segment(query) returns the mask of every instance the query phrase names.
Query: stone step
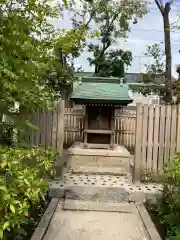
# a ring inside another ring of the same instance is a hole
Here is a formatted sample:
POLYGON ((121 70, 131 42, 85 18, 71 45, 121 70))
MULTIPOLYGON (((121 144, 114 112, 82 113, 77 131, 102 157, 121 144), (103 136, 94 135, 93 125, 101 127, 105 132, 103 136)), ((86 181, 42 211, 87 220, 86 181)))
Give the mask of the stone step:
POLYGON ((77 165, 72 169, 72 173, 79 174, 86 174, 95 175, 93 174, 98 175, 96 174, 100 175, 104 175, 121 176, 129 176, 130 174, 131 173, 127 172, 126 168, 120 167, 96 167, 77 165))
POLYGON ((75 186, 77 187, 71 187, 67 189, 65 195, 66 199, 82 200, 87 201, 100 201, 109 202, 107 201, 116 202, 129 201, 129 193, 125 188, 119 187, 92 187, 88 186, 84 187, 80 186, 75 186))
POLYGON ((156 196, 161 193, 161 185, 157 184, 144 184, 140 183, 137 185, 132 183, 127 180, 127 177, 99 175, 88 175, 68 174, 70 175, 65 175, 64 179, 59 181, 53 181, 49 183, 49 195, 55 198, 59 198, 63 197, 64 198, 78 200, 101 201, 107 202, 108 201, 112 202, 135 201, 143 201, 146 197, 149 198, 156 196))
POLYGON ((134 205, 133 203, 123 202, 119 203, 115 202, 111 202, 93 201, 75 200, 69 199, 65 199, 64 205, 63 208, 65 210, 84 211, 91 211, 110 212, 115 212, 128 213, 130 214, 134 212, 134 205))

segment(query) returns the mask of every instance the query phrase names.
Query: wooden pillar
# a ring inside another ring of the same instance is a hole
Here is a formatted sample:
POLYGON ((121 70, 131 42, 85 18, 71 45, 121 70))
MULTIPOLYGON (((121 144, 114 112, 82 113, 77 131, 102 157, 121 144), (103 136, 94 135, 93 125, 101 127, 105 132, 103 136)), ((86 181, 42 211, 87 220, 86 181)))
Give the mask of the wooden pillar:
POLYGON ((176 152, 178 152, 179 154, 180 150, 180 104, 178 104, 177 109, 177 135, 176 148, 176 152))
POLYGON ((110 143, 110 148, 113 149, 114 147, 114 130, 115 126, 114 127, 115 123, 114 120, 115 122, 114 118, 115 114, 115 110, 116 109, 112 108, 111 113, 111 129, 109 130, 113 131, 111 134, 110 143))
POLYGON ((87 145, 87 131, 86 131, 88 128, 88 115, 87 106, 85 106, 85 110, 84 125, 84 146, 86 149, 87 145))
POLYGON ((56 175, 57 177, 61 177, 62 176, 63 164, 64 164, 63 153, 64 135, 64 118, 65 104, 65 100, 61 99, 59 105, 58 104, 57 119, 57 125, 58 123, 57 130, 57 147, 58 157, 56 165, 56 175))
POLYGON ((142 142, 142 132, 143 114, 143 108, 141 104, 137 104, 136 115, 136 127, 135 138, 136 136, 135 143, 135 154, 134 169, 134 173, 133 180, 136 181, 140 181, 141 169, 142 156, 141 152, 142 142))

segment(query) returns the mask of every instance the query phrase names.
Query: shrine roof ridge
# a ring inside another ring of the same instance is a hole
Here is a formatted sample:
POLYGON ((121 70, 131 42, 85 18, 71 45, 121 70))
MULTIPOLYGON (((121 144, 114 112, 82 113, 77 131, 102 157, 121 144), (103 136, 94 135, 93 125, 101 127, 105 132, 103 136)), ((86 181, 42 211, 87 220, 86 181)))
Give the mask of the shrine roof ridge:
POLYGON ((77 99, 86 101, 86 100, 103 101, 114 101, 118 103, 122 101, 125 102, 123 101, 131 102, 132 100, 129 95, 129 89, 127 84, 121 83, 123 79, 115 78, 105 78, 93 77, 87 78, 87 77, 73 84, 73 91, 71 97, 72 100, 77 100, 77 99))

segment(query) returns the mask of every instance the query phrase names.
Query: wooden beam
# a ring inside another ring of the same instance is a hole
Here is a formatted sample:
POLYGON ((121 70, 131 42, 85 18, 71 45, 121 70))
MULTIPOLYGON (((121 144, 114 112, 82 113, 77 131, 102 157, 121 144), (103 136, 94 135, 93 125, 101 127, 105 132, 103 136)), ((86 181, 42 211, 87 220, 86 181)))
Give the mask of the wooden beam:
MULTIPOLYGON (((85 107, 85 111, 84 124, 84 129, 88 129, 86 128, 88 128, 88 113, 86 105, 85 107)), ((87 147, 87 132, 85 132, 85 130, 84 131, 84 147, 87 147)))
POLYGON ((179 154, 180 150, 180 104, 178 104, 177 111, 177 135, 176 148, 176 152, 178 152, 179 154))
POLYGON ((58 118, 57 122, 58 126, 57 127, 57 146, 58 156, 59 154, 56 164, 56 177, 58 178, 62 177, 62 172, 64 161, 63 157, 63 153, 64 135, 64 116, 65 104, 65 100, 61 99, 59 104, 58 107, 58 118))
POLYGON ((134 172, 133 181, 140 181, 141 171, 141 166, 142 156, 141 152, 142 142, 142 132, 143 114, 143 109, 141 104, 137 104, 136 127, 136 132, 135 149, 135 157, 134 168, 134 172))
POLYGON ((65 101, 62 99, 61 98, 58 108, 58 126, 57 130, 58 128, 57 137, 57 147, 58 153, 60 157, 63 156, 63 151, 64 135, 64 115, 65 105, 65 101))
POLYGON ((86 129, 85 128, 84 133, 89 133, 102 134, 111 134, 115 131, 111 130, 106 130, 92 129, 86 129))

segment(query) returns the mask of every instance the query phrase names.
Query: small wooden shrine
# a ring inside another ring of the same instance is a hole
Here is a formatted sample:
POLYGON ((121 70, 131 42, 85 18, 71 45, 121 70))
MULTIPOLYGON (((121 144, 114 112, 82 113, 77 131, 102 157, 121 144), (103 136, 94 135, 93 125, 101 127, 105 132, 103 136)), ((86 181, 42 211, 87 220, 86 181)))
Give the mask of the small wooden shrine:
POLYGON ((115 109, 119 108, 132 102, 132 100, 129 96, 128 91, 128 85, 121 83, 120 79, 114 78, 108 78, 92 77, 90 78, 83 78, 78 82, 74 84, 72 93, 71 98, 74 104, 78 104, 84 105, 85 109, 84 126, 84 147, 87 147, 89 143, 99 147, 103 145, 109 147, 113 148, 114 144, 115 126, 115 109))

